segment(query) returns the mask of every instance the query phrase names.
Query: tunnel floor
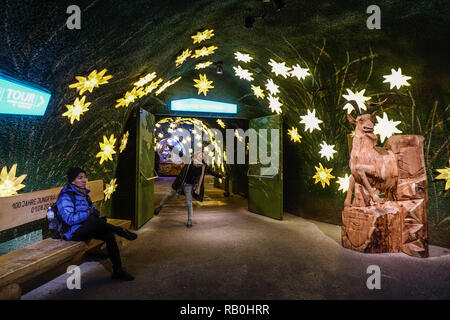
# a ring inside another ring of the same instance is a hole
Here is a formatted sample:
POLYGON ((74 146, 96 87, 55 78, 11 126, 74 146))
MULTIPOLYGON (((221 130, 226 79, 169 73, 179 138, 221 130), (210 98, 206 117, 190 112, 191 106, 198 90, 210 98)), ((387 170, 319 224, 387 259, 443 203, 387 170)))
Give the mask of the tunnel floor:
MULTIPOLYGON (((410 257, 404 254, 363 254, 340 247, 340 227, 305 219, 286 213, 282 222, 247 212, 247 200, 236 195, 224 199, 223 191, 212 187, 212 180, 209 178, 205 192, 205 201, 194 205, 193 227, 189 230, 185 225, 187 216, 184 198, 177 195, 158 216, 152 219, 137 231, 139 238, 135 241, 126 243, 121 252, 125 267, 136 279, 130 282, 119 282, 110 280, 110 264, 108 260, 95 259, 81 264, 81 290, 68 290, 66 284, 67 275, 63 275, 24 295, 22 299, 240 299, 450 299, 450 250, 430 245, 430 257, 426 259, 410 257), (366 283, 368 278, 367 269, 372 264, 381 268, 381 290, 368 290, 366 283)), ((156 204, 170 187, 171 179, 162 179, 157 183, 156 204)))

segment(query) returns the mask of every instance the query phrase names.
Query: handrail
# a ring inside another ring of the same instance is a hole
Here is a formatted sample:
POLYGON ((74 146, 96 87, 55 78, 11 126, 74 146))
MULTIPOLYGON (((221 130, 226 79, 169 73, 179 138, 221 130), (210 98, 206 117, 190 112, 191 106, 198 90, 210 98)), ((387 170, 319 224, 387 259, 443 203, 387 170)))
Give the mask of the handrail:
POLYGON ((247 172, 247 176, 250 177, 263 178, 267 178, 271 179, 275 177, 278 173, 278 172, 272 175, 272 176, 256 175, 249 175, 250 167, 247 172))
POLYGON ((159 177, 158 175, 148 178, 145 176, 141 170, 139 170, 141 175, 148 181, 153 180, 159 177))

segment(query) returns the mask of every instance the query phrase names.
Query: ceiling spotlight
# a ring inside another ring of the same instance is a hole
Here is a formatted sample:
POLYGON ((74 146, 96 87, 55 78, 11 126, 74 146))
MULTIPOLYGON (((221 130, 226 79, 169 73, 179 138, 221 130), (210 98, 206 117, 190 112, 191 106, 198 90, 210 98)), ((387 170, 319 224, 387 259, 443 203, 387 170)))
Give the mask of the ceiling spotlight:
POLYGON ((276 11, 280 11, 285 5, 284 1, 282 0, 272 0, 273 5, 276 11))
POLYGON ((223 74, 223 62, 217 62, 216 64, 215 62, 216 68, 216 73, 219 74, 223 74))

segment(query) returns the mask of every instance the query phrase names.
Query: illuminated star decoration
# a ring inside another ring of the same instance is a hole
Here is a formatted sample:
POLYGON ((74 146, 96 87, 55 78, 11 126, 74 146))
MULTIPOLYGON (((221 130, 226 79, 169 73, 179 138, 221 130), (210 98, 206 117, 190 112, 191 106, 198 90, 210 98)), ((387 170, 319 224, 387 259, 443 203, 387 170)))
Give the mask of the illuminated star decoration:
POLYGON ((282 111, 280 107, 282 106, 282 103, 280 103, 279 98, 271 95, 268 96, 269 104, 269 108, 270 108, 272 112, 276 112, 278 114, 282 113, 282 111))
POLYGON ((315 184, 319 182, 321 183, 323 188, 325 188, 325 184, 329 186, 330 179, 336 178, 332 175, 331 174, 332 168, 328 169, 329 168, 323 168, 322 164, 320 163, 319 162, 319 167, 315 167, 316 171, 316 173, 313 177, 315 180, 315 184))
POLYGON ((263 89, 262 90, 260 86, 257 86, 251 85, 251 89, 252 89, 254 94, 257 98, 264 99, 265 95, 263 89))
POLYGON ((145 94, 146 95, 150 93, 156 89, 163 80, 164 79, 160 78, 156 81, 152 81, 150 85, 146 86, 144 90, 145 94))
POLYGON ((449 189, 450 187, 450 168, 448 167, 444 168, 446 169, 436 169, 440 174, 434 178, 437 179, 442 179, 446 180, 445 187, 445 191, 449 189))
POLYGON ((112 179, 109 184, 106 184, 104 191, 105 196, 105 200, 108 200, 114 192, 116 189, 118 185, 116 183, 116 178, 114 179, 112 179))
POLYGON ((211 61, 207 61, 207 62, 198 63, 195 67, 195 70, 203 69, 208 67, 213 64, 211 61))
POLYGON ((135 83, 134 82, 134 86, 138 87, 142 87, 144 86, 155 78, 156 78, 156 73, 154 72, 152 73, 150 75, 150 73, 145 76, 141 78, 135 83))
POLYGON ((221 119, 217 119, 216 122, 223 128, 225 128, 225 124, 221 119))
POLYGON ((274 72, 278 77, 278 75, 282 75, 285 79, 286 78, 290 75, 289 74, 291 68, 286 66, 285 63, 285 62, 278 63, 271 59, 269 63, 272 67, 272 72, 274 72))
POLYGON ((103 143, 101 142, 99 143, 101 150, 96 156, 96 157, 100 157, 100 164, 101 164, 106 160, 113 160, 111 156, 117 152, 114 149, 114 144, 116 143, 116 139, 114 138, 114 134, 111 134, 109 141, 106 136, 103 136, 103 143))
POLYGON ((288 135, 290 136, 291 140, 292 141, 301 143, 301 138, 303 137, 298 134, 298 129, 294 127, 291 128, 293 129, 288 129, 288 135))
POLYGON ((240 52, 235 52, 235 59, 241 62, 247 63, 251 61, 253 58, 248 54, 244 54, 240 52))
POLYGON ((319 152, 322 158, 324 157, 328 160, 331 158, 333 158, 333 154, 337 152, 334 148, 335 145, 327 145, 325 141, 321 144, 320 143, 321 149, 319 152))
POLYGON ((338 191, 341 190, 342 190, 343 193, 346 193, 348 191, 350 180, 350 176, 346 173, 344 177, 340 177, 336 178, 338 179, 337 183, 339 184, 339 188, 338 191))
POLYGON ((205 45, 203 48, 196 50, 194 55, 192 55, 192 58, 195 58, 207 56, 213 54, 216 49, 218 49, 218 47, 214 46, 205 47, 205 45))
POLYGON ((410 76, 406 76, 401 74, 401 68, 398 68, 398 72, 393 69, 391 69, 391 75, 388 75, 382 76, 386 79, 382 82, 384 83, 389 82, 390 84, 390 89, 394 88, 392 87, 397 87, 398 90, 402 85, 409 86, 411 85, 406 81, 412 78, 410 76))
POLYGON ((374 127, 374 134, 378 134, 380 137, 381 142, 383 143, 385 139, 390 137, 391 136, 395 133, 401 133, 403 132, 396 128, 397 125, 401 123, 401 121, 393 121, 388 119, 387 115, 384 111, 383 114, 383 118, 376 116, 376 118, 378 122, 374 127))
POLYGON ((269 91, 271 95, 277 95, 275 94, 279 93, 279 86, 274 83, 272 79, 269 79, 266 84, 266 89, 269 91))
POLYGON ((120 108, 118 107, 124 106, 128 107, 129 104, 135 101, 138 96, 137 91, 135 86, 131 92, 127 91, 124 97, 117 100, 116 99, 117 105, 116 103, 115 108, 120 108))
POLYGON ((80 117, 83 113, 88 111, 89 109, 90 102, 85 103, 85 100, 86 96, 83 96, 81 100, 77 97, 75 100, 73 105, 66 105, 66 106, 68 110, 64 113, 61 115, 70 118, 70 123, 73 124, 74 120, 80 121, 80 117))
POLYGON ((16 195, 17 191, 25 187, 25 185, 21 184, 27 175, 22 175, 16 179, 15 175, 16 175, 17 164, 14 164, 11 168, 9 174, 6 166, 3 167, 0 174, 0 197, 6 197, 16 195))
POLYGON ((195 84, 194 87, 198 88, 198 94, 199 96, 202 92, 206 97, 208 90, 215 87, 210 84, 214 81, 208 81, 206 74, 203 75, 201 74, 199 75, 200 79, 194 79, 195 84))
POLYGON ((234 67, 233 68, 235 72, 235 75, 239 77, 240 79, 244 79, 248 81, 252 81, 253 79, 253 73, 250 72, 246 69, 242 69, 241 66, 236 67, 238 68, 234 67))
POLYGON ((155 93, 155 96, 157 96, 163 92, 164 90, 173 85, 181 79, 181 76, 173 80, 168 81, 161 86, 155 93))
POLYGON ((123 151, 126 147, 128 140, 129 135, 129 131, 127 131, 123 136, 121 140, 121 144, 119 149, 121 154, 123 151))
POLYGON ((97 89, 100 85, 108 83, 108 80, 112 78, 112 75, 104 76, 104 75, 107 71, 107 69, 103 69, 101 72, 97 73, 97 70, 92 71, 88 76, 86 79, 86 77, 78 76, 74 77, 79 81, 76 83, 71 84, 70 83, 69 88, 76 88, 80 95, 82 95, 86 91, 90 91, 88 92, 92 93, 93 89, 97 87, 97 89))
POLYGON ((214 30, 212 29, 210 30, 206 29, 205 31, 201 32, 197 32, 197 34, 193 36, 190 37, 192 38, 194 44, 199 43, 205 40, 210 39, 214 36, 214 30))
MULTIPOLYGON (((367 109, 364 103, 364 102, 369 100, 372 98, 370 97, 364 97, 365 89, 361 90, 363 91, 353 93, 350 89, 346 89, 348 94, 343 96, 347 101, 354 100, 355 100, 360 110, 365 110, 367 109)), ((354 109, 353 105, 349 103, 347 103, 344 107, 344 109, 347 109, 347 113, 350 114, 354 109)))
POLYGON ((188 57, 189 58, 191 56, 192 52, 190 49, 187 49, 184 51, 177 57, 175 62, 176 66, 178 66, 184 63, 188 57))
POLYGON ((319 126, 319 124, 323 122, 322 120, 318 119, 315 115, 315 109, 313 109, 313 112, 310 112, 309 108, 307 111, 307 115, 305 116, 301 116, 301 119, 303 119, 299 122, 305 124, 305 131, 310 130, 311 133, 314 129, 322 130, 321 129, 319 126))
POLYGON ((309 70, 308 68, 303 69, 298 64, 294 66, 293 66, 291 71, 290 72, 291 77, 297 77, 298 80, 301 80, 306 78, 306 76, 310 75, 309 70))

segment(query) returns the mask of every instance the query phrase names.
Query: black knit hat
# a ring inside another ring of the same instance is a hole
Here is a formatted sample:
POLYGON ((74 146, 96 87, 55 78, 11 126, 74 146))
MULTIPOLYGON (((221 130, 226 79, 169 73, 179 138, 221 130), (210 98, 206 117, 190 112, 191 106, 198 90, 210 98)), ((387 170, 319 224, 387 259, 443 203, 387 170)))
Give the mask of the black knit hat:
POLYGON ((82 169, 78 167, 70 167, 67 172, 67 176, 69 183, 72 183, 80 173, 82 173, 86 174, 86 172, 82 169))

